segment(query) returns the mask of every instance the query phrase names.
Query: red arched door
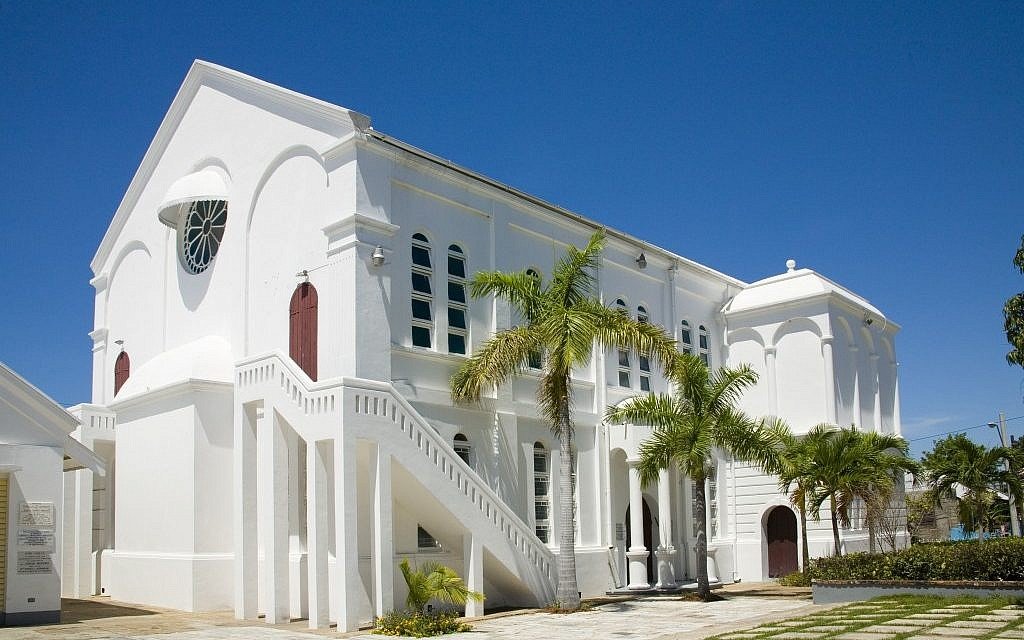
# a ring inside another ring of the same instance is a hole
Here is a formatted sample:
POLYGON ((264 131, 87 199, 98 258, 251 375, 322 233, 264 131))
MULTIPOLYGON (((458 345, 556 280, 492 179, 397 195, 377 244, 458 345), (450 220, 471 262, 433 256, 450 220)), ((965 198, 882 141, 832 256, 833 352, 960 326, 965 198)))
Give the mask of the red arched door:
POLYGON ((127 352, 123 351, 116 357, 114 368, 114 394, 116 395, 120 389, 127 380, 130 374, 130 359, 127 352))
POLYGON ((797 543, 797 521, 793 511, 785 507, 780 506, 774 508, 769 514, 766 525, 769 578, 776 578, 785 576, 798 570, 797 543))
POLYGON ((312 380, 317 381, 317 293, 312 284, 308 282, 303 282, 298 285, 293 294, 290 304, 290 336, 289 355, 312 380))

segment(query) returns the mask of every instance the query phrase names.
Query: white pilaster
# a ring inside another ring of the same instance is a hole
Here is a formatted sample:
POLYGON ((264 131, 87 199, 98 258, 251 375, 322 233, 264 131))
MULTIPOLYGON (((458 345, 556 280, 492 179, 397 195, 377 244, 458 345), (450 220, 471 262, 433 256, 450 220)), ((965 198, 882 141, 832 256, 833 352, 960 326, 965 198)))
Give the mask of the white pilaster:
POLYGON ((326 628, 329 624, 328 543, 329 524, 328 519, 328 466, 331 462, 332 452, 330 441, 309 441, 306 448, 307 462, 307 536, 308 624, 311 629, 326 628))
POLYGON ((394 609, 394 557, 391 470, 392 455, 388 450, 378 444, 376 458, 372 463, 373 495, 373 540, 374 602, 376 615, 381 616, 394 609))
POLYGON ((254 423, 262 419, 262 410, 236 403, 234 411, 233 482, 234 526, 234 616, 239 619, 253 619, 257 618, 258 584, 257 505, 257 483, 256 472, 257 442, 254 423))
MULTIPOLYGON (((466 585, 470 591, 483 592, 483 564, 482 545, 478 537, 469 532, 463 536, 464 569, 466 585)), ((469 599, 465 605, 465 617, 475 617, 484 615, 484 603, 469 599)))
POLYGON ((641 484, 637 467, 639 460, 627 460, 629 478, 630 534, 631 544, 626 553, 628 560, 628 588, 642 590, 650 588, 647 572, 647 561, 649 550, 644 546, 643 517, 643 501, 641 489, 641 484))
POLYGON ((878 365, 879 355, 875 353, 870 354, 871 370, 871 377, 873 384, 873 428, 876 433, 881 433, 882 427, 880 387, 880 382, 878 372, 878 365))
POLYGON ((362 587, 358 564, 356 464, 355 439, 347 443, 342 435, 334 439, 334 456, 336 560, 334 583, 331 590, 336 596, 337 628, 339 632, 355 631, 358 627, 357 594, 362 587))
POLYGON ((833 349, 832 351, 833 340, 833 336, 823 336, 821 339, 821 346, 824 364, 825 400, 825 420, 830 423, 835 424, 839 421, 836 411, 835 384, 835 372, 833 362, 833 349))
POLYGON ((765 356, 766 376, 770 411, 771 415, 778 415, 778 398, 776 368, 776 346, 769 346, 764 349, 765 356))
POLYGON ((265 593, 265 619, 267 623, 274 624, 289 621, 289 580, 288 567, 289 563, 288 500, 288 461, 287 443, 276 412, 271 409, 271 414, 258 421, 257 455, 258 459, 258 472, 263 479, 258 518, 263 541, 265 593))

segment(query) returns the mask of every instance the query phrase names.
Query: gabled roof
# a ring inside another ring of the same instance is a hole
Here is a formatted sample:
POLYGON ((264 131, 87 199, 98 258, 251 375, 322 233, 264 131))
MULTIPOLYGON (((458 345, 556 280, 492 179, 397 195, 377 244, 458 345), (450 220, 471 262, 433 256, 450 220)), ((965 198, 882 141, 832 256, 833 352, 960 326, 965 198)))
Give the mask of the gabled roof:
POLYGON ((357 112, 304 95, 222 66, 201 60, 195 60, 170 106, 140 164, 90 264, 94 275, 98 275, 115 242, 189 106, 201 87, 208 86, 243 100, 259 99, 261 106, 291 113, 301 113, 310 126, 341 137, 355 129, 362 130, 370 128, 369 118, 357 112))
POLYGON ((69 435, 79 424, 78 420, 45 394, 0 361, 0 418, 7 418, 0 420, 0 439, 9 444, 36 444, 47 443, 53 446, 62 446, 66 456, 81 467, 87 467, 102 474, 105 464, 83 445, 69 435))

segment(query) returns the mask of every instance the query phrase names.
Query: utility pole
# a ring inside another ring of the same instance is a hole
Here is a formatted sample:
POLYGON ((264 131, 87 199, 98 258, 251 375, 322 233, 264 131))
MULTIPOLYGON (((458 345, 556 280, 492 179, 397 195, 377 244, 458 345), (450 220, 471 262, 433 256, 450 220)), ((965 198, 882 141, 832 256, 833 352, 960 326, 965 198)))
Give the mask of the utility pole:
MULTIPOLYGON (((1010 515, 1011 535, 1019 538, 1021 534, 1015 498, 1012 491, 1007 487, 1009 509, 1010 515)), ((1004 413, 1000 411, 998 417, 998 423, 988 423, 988 427, 997 428, 1000 438, 1001 446, 1008 449, 1011 445, 1007 438, 1006 429, 1006 422, 1004 413)), ((1008 461, 1004 459, 1004 466, 1006 470, 1014 472, 1008 461)))

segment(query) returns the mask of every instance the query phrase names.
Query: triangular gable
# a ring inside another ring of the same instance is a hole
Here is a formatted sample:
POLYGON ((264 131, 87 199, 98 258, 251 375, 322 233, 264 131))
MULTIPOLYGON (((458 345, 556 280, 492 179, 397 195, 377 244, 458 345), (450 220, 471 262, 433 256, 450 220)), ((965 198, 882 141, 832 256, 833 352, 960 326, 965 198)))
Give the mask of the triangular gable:
POLYGON ((90 264, 94 275, 98 275, 137 202, 145 186, 149 181, 173 135, 201 87, 206 86, 244 101, 259 103, 262 108, 340 138, 356 130, 363 131, 371 127, 369 118, 357 112, 310 97, 206 61, 195 60, 159 127, 114 216, 90 264))

